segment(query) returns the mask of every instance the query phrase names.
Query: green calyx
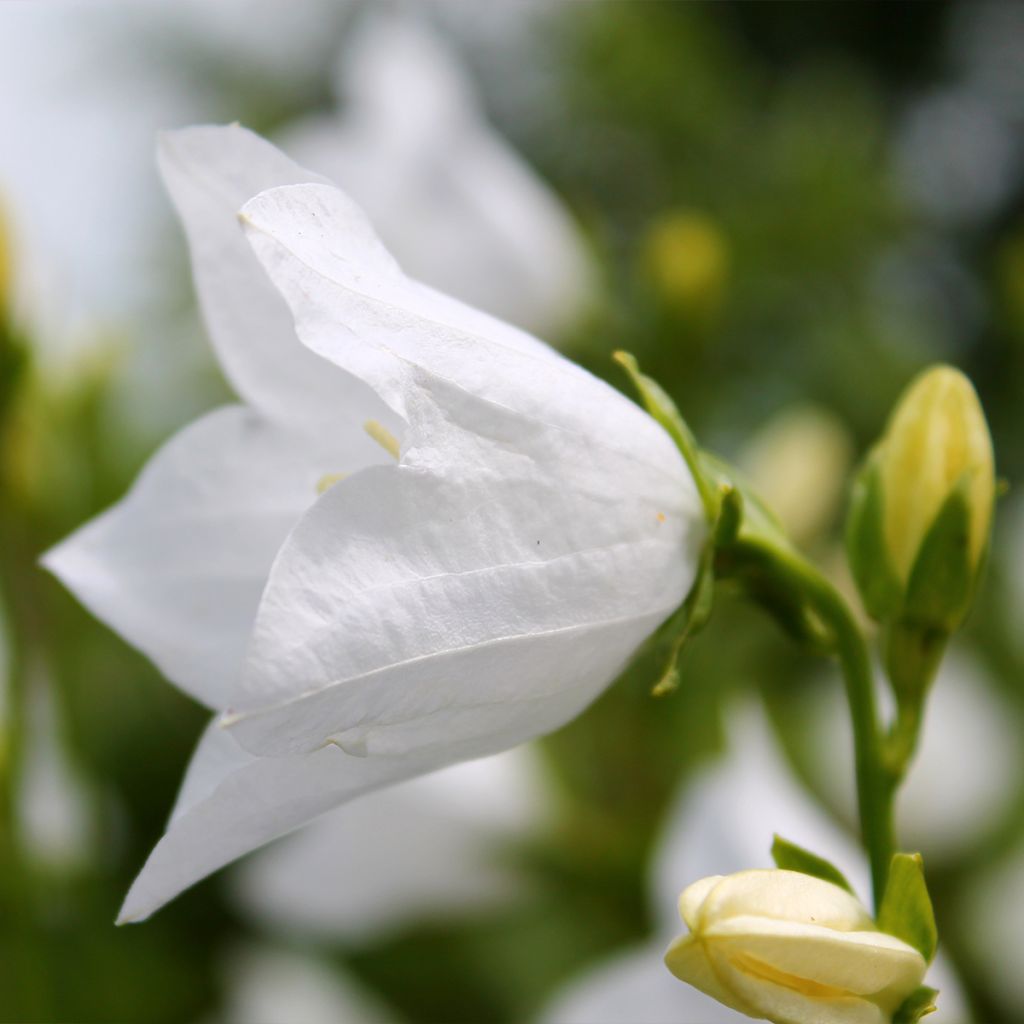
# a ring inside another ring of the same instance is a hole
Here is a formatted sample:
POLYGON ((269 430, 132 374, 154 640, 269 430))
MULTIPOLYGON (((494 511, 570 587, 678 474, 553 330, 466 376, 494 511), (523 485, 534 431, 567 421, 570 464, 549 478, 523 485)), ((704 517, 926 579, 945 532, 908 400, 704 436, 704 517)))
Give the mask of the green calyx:
POLYGON ((937 1008, 936 1001, 938 990, 927 986, 919 986, 900 1006, 893 1015, 893 1024, 915 1024, 927 1015, 935 1012, 937 1008))
POLYGON ((934 959, 938 941, 938 934, 931 900, 924 877, 923 861, 920 854, 895 853, 892 858, 883 900, 878 910, 877 923, 880 930, 900 939, 921 953, 928 964, 934 959))
POLYGON ((648 412, 674 440, 692 475, 704 509, 708 530, 693 588, 677 612, 659 629, 653 644, 668 647, 665 666, 652 692, 659 697, 675 690, 679 680, 678 661, 685 642, 707 624, 713 609, 716 580, 734 579, 792 635, 818 649, 829 649, 831 642, 807 595, 807 578, 817 572, 793 547, 777 519, 748 485, 739 472, 723 460, 699 448, 690 429, 669 396, 656 382, 642 373, 633 355, 619 351, 614 358, 627 372, 648 412))

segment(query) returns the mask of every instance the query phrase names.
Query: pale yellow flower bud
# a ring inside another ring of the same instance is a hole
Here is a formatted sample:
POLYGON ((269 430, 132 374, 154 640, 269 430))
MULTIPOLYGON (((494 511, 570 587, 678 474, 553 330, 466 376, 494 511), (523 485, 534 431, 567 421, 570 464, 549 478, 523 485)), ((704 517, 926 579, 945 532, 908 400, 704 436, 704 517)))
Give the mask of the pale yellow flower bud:
POLYGON ((923 955, 896 937, 878 931, 868 912, 853 895, 837 885, 793 870, 748 870, 729 876, 712 876, 691 884, 680 896, 679 911, 690 932, 674 941, 664 957, 669 970, 677 977, 747 1016, 787 1024, 887 1024, 903 1001, 920 986, 927 966, 923 955))
POLYGON ((880 456, 881 485, 884 496, 884 533, 893 566, 902 582, 906 585, 924 539, 945 502, 957 485, 964 480, 969 516, 968 545, 971 564, 976 567, 987 544, 995 496, 994 454, 986 420, 972 384, 960 371, 947 366, 937 366, 922 373, 909 386, 892 415, 880 456))
POLYGON ((949 366, 936 366, 922 373, 911 383, 893 412, 885 435, 869 456, 854 487, 847 527, 847 546, 851 567, 868 611, 876 619, 946 636, 960 624, 970 608, 989 542, 996 488, 992 444, 984 414, 972 385, 964 375, 949 366))

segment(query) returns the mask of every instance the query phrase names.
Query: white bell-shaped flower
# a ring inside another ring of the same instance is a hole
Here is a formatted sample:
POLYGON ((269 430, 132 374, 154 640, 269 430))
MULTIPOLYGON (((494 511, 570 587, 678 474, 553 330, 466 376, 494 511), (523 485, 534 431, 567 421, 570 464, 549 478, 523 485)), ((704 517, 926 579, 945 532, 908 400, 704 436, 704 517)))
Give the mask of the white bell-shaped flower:
POLYGON ((124 500, 49 553, 45 562, 95 613, 152 658, 170 679, 220 713, 194 755, 169 826, 126 900, 121 919, 139 919, 215 868, 361 793, 462 760, 491 754, 558 727, 579 713, 617 676, 642 641, 683 601, 692 584, 706 526, 694 482, 669 436, 640 408, 536 339, 405 277, 353 202, 246 130, 233 127, 190 129, 163 139, 160 164, 188 234, 205 321, 225 372, 246 404, 215 411, 184 430, 154 457, 124 500))

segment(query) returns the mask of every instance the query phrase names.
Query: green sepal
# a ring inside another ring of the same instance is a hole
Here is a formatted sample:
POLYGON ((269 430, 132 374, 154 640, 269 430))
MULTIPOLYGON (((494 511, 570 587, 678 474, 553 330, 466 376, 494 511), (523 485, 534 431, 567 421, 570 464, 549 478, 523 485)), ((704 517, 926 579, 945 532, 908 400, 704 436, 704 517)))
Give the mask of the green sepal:
POLYGON ((827 860, 775 834, 771 850, 772 857, 777 867, 784 870, 794 871, 829 882, 855 895, 853 888, 840 870, 827 860))
POLYGON ((936 1000, 938 990, 925 986, 920 986, 906 998, 893 1015, 893 1024, 916 1024, 924 1017, 937 1009, 936 1000))
POLYGON ((661 697, 672 693, 679 685, 678 661, 682 648, 689 638, 705 627, 713 611, 714 593, 713 545, 708 541, 702 553, 695 581, 686 599, 680 607, 658 631, 655 640, 670 643, 669 654, 661 675, 651 690, 652 696, 661 697))
POLYGON ((931 900, 924 877, 923 862, 920 854, 895 853, 892 858, 884 894, 877 918, 878 929, 900 939, 919 951, 929 964, 934 957, 938 941, 937 929, 931 900))
POLYGON ((646 410, 668 433, 683 456, 694 479, 705 513, 708 524, 712 525, 718 520, 718 496, 715 489, 702 472, 696 441, 674 402, 656 381, 641 372, 637 361, 633 355, 624 351, 618 351, 613 354, 614 360, 624 368, 638 392, 646 410))
POLYGON ((954 630, 962 621, 970 607, 979 573, 971 558, 969 488, 972 474, 965 472, 948 495, 923 540, 913 563, 908 582, 902 617, 912 622, 936 629, 954 630))
POLYGON ((884 501, 880 469, 881 448, 877 446, 869 454, 855 478, 852 488, 845 533, 848 561, 866 611, 876 622, 891 619, 900 613, 904 597, 904 589, 890 558, 884 531, 884 501))
POLYGON ((735 542, 738 537, 743 523, 744 511, 744 502, 741 490, 728 483, 720 483, 719 488, 720 496, 717 521, 714 526, 712 537, 712 545, 716 548, 724 547, 735 542))

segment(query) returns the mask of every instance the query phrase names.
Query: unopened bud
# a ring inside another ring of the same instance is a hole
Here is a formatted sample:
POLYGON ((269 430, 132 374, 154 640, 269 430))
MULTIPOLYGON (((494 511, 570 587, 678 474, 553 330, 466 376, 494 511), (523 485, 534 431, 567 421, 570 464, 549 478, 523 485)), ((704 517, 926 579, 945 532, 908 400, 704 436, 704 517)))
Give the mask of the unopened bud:
POLYGON ((747 870, 730 876, 713 876, 694 883, 682 892, 678 908, 690 931, 673 942, 664 959, 672 974, 746 1016, 791 1024, 889 1022, 906 999, 919 988, 928 965, 920 952, 896 937, 879 931, 864 906, 839 885, 792 870, 747 870))
POLYGON ((847 533, 850 563, 867 609, 879 621, 912 623, 921 628, 950 632, 960 624, 970 606, 988 546, 995 495, 994 459, 990 434, 978 398, 968 378, 951 367, 937 365, 915 378, 894 410, 886 433, 868 458, 855 487, 847 533))

